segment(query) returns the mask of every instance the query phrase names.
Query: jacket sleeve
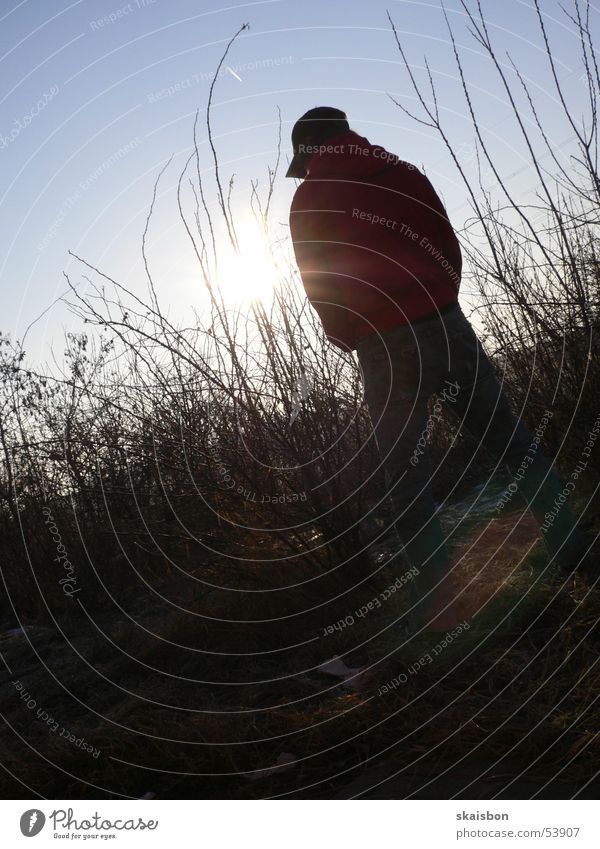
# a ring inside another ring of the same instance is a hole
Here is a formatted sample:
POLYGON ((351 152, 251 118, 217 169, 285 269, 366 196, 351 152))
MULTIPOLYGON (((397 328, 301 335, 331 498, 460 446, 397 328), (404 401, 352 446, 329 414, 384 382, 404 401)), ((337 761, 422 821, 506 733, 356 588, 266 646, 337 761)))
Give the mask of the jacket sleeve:
POLYGON ((350 351, 354 348, 353 327, 353 313, 345 307, 344 286, 337 269, 339 264, 335 261, 337 252, 336 245, 327 241, 328 223, 327 216, 335 213, 302 208, 295 198, 290 215, 290 227, 296 260, 307 296, 319 316, 328 339, 338 347, 345 351, 350 351))

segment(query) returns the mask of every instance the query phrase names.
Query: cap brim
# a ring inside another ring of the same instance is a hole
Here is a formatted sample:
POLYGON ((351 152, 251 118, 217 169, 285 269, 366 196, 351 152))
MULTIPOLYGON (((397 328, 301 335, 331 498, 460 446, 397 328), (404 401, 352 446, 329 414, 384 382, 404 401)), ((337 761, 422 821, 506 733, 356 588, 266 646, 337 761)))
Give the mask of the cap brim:
POLYGON ((304 165, 301 160, 301 157, 296 154, 292 159, 288 169, 285 175, 286 178, 292 178, 303 179, 306 175, 306 169, 304 165))

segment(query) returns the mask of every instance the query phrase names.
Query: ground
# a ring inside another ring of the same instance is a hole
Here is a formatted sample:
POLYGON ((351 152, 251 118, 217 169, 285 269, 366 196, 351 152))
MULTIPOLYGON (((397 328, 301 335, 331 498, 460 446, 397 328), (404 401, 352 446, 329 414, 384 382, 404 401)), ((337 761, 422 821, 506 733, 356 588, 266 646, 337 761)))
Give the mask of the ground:
MULTIPOLYGON (((0 690, 4 723, 3 786, 5 797, 88 798, 282 798, 467 798, 594 797, 598 792, 598 667, 600 598, 594 574, 559 575, 548 569, 534 520, 517 508, 495 515, 496 492, 476 489, 444 510, 444 525, 458 529, 454 551, 461 617, 469 626, 440 649, 425 637, 406 643, 396 623, 404 600, 398 592, 378 610, 330 638, 316 631, 292 646, 267 652, 250 622, 245 650, 234 653, 228 640, 231 628, 215 594, 199 601, 193 617, 181 612, 189 603, 188 585, 171 580, 126 607, 92 615, 81 607, 78 614, 58 623, 39 621, 3 634, 0 649, 4 662, 0 690), (336 657, 351 670, 366 664, 360 675, 324 663, 336 657), (208 612, 222 623, 208 631, 202 617, 208 612)), ((393 560, 383 571, 392 583, 396 568, 393 560)))

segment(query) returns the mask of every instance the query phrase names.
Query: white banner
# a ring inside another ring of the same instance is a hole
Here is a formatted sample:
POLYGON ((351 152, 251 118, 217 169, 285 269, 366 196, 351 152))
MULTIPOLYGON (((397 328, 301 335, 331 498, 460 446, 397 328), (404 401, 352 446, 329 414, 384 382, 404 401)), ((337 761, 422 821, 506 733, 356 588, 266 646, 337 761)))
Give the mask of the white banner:
POLYGON ((1 802, 2 847, 66 845, 67 841, 81 845, 112 845, 122 847, 187 847, 263 849, 305 849, 308 845, 321 849, 334 846, 350 849, 380 846, 441 849, 453 845, 466 847, 537 846, 595 849, 599 846, 598 805, 597 801, 433 801, 427 800, 353 801, 257 801, 203 800, 69 801, 11 800, 1 802))

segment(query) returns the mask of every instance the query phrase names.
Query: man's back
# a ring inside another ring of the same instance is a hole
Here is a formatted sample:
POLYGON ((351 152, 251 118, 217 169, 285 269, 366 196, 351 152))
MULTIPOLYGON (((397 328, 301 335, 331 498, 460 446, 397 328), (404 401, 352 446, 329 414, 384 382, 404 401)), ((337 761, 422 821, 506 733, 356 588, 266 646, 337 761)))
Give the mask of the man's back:
POLYGON ((331 341, 352 350, 363 335, 420 319, 456 301, 460 282, 461 262, 460 248, 443 206, 430 182, 419 170, 352 131, 325 140, 311 160, 308 175, 294 196, 290 216, 290 225, 297 261, 307 294, 320 316, 326 333, 331 341))

